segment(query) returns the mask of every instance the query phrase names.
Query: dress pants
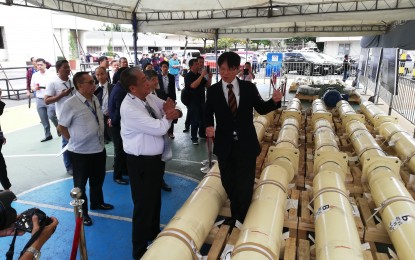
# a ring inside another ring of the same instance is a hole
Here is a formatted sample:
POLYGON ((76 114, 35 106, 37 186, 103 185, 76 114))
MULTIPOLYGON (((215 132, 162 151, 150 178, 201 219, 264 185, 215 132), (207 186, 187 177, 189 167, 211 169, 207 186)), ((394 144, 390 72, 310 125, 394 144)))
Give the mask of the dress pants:
POLYGON ((246 155, 246 151, 242 151, 240 148, 239 141, 233 141, 231 152, 228 156, 220 157, 218 155, 218 160, 222 184, 230 200, 232 218, 243 223, 252 199, 256 164, 256 157, 251 155, 246 155))
POLYGON ((8 190, 11 186, 11 184, 7 176, 7 169, 5 161, 3 155, 1 151, 3 144, 3 140, 0 140, 0 182, 4 189, 8 190))
POLYGON ((130 182, 132 198, 134 206, 133 215, 132 241, 133 247, 133 259, 139 259, 145 254, 148 243, 156 238, 160 231, 161 190, 162 177, 165 164, 161 159, 161 155, 151 156, 136 156, 127 154, 127 166, 130 182))
POLYGON ((176 74, 175 76, 174 74, 175 80, 175 88, 178 90, 180 90, 180 83, 179 85, 180 74, 176 74))
POLYGON ((121 179, 122 175, 126 175, 127 173, 126 156, 126 154, 123 149, 123 142, 120 133, 121 129, 120 126, 116 126, 114 125, 110 128, 111 130, 111 134, 113 139, 114 149, 114 173, 113 178, 116 179, 121 179))
POLYGON ((189 107, 189 109, 188 113, 190 113, 191 123, 191 137, 192 141, 197 141, 198 139, 198 133, 200 137, 204 137, 206 136, 205 132, 204 115, 204 104, 191 103, 189 107))
MULTIPOLYGON (((69 157, 69 153, 68 150, 63 153, 63 158, 64 164, 66 168, 67 171, 71 169, 72 169, 72 165, 69 157)), ((68 144, 68 140, 62 135, 62 148, 63 148, 68 144)))
POLYGON ((85 185, 89 179, 90 193, 89 192, 91 207, 96 207, 104 203, 103 193, 102 188, 105 177, 106 155, 105 148, 101 153, 87 154, 82 154, 76 153, 69 151, 70 159, 72 164, 73 170, 73 177, 74 187, 77 187, 81 189, 82 193, 81 199, 84 199, 84 204, 83 202, 82 208, 84 215, 88 215, 88 202, 87 197, 85 193, 85 185))
POLYGON ((41 120, 42 126, 43 124, 45 135, 45 137, 51 137, 49 118, 55 126, 55 128, 58 124, 58 121, 56 116, 55 105, 56 104, 46 105, 43 98, 36 98, 37 111, 41 120))

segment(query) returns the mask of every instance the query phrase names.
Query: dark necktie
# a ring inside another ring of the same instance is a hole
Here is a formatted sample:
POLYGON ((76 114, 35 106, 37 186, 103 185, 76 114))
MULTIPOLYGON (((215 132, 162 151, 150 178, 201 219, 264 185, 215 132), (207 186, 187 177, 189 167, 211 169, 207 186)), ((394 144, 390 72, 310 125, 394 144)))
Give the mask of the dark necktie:
POLYGON ((230 108, 233 115, 234 116, 236 116, 237 108, 237 104, 235 95, 232 89, 233 87, 232 83, 227 85, 228 91, 228 102, 229 108, 230 108))
POLYGON ((158 119, 154 111, 151 106, 146 102, 148 101, 145 101, 145 107, 149 113, 153 118, 158 119))
POLYGON ((97 97, 101 106, 102 106, 103 96, 103 91, 104 87, 103 86, 99 86, 95 91, 94 93, 97 97))

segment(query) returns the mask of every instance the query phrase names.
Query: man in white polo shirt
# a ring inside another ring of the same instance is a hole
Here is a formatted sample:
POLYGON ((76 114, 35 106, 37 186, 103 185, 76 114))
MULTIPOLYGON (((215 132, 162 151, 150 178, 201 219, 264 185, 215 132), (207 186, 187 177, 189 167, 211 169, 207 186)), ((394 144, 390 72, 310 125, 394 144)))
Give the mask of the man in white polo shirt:
POLYGON ((50 131, 50 127, 49 118, 56 127, 58 123, 55 110, 55 104, 46 105, 44 99, 44 95, 46 86, 54 79, 54 75, 46 69, 46 62, 43 58, 36 59, 36 64, 38 71, 33 74, 31 81, 31 85, 32 91, 36 91, 36 99, 37 111, 41 120, 42 126, 43 124, 45 134, 45 138, 40 141, 43 142, 48 141, 53 138, 50 131))
POLYGON ((83 224, 88 226, 92 225, 92 221, 88 214, 88 203, 85 191, 85 186, 88 180, 90 188, 90 209, 106 210, 110 210, 114 208, 111 204, 104 203, 102 187, 105 177, 106 153, 104 145, 104 128, 103 115, 97 97, 93 94, 95 90, 95 85, 93 77, 86 72, 77 72, 73 78, 74 84, 77 92, 70 98, 63 105, 59 122, 59 127, 62 134, 69 141, 68 146, 69 155, 73 169, 73 179, 75 187, 79 187, 82 191, 82 198, 86 202, 82 205, 83 213, 83 224))
MULTIPOLYGON (((56 112, 57 117, 59 122, 61 112, 64 102, 72 96, 75 92, 74 85, 69 77, 71 71, 68 60, 58 60, 55 65, 58 76, 54 81, 47 85, 44 98, 46 105, 55 104, 56 112)), ((66 150, 63 155, 64 164, 69 175, 73 174, 72 166, 69 159, 69 155, 66 150)), ((63 135, 62 138, 62 148, 67 145, 68 141, 63 135)))

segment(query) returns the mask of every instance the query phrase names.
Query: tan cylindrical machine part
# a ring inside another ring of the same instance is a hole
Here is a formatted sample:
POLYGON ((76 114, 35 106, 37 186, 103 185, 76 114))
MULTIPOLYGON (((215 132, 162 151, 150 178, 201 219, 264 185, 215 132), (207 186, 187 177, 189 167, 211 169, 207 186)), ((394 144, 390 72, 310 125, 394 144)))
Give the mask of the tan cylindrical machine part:
POLYGON ((290 175, 284 167, 275 164, 266 167, 261 174, 260 180, 256 189, 241 231, 232 254, 232 259, 238 260, 243 259, 249 260, 254 259, 258 260, 265 259, 277 259, 280 251, 282 231, 283 227, 285 207, 287 195, 287 187, 290 180, 290 175))
POLYGON ((348 199, 344 182, 347 169, 347 162, 348 158, 345 153, 340 152, 336 141, 336 137, 330 121, 325 118, 332 118, 322 115, 327 111, 322 101, 318 99, 313 102, 312 111, 315 150, 314 155, 314 171, 316 174, 313 181, 314 211, 315 217, 316 249, 316 253, 317 259, 363 259, 363 255, 359 237, 353 216, 352 208, 348 199))
POLYGON ((260 116, 255 117, 253 121, 257 136, 259 143, 263 138, 267 129, 272 121, 269 116, 264 116, 260 115, 260 116))
POLYGON ((336 107, 340 117, 344 117, 344 115, 349 114, 356 114, 355 110, 353 109, 347 101, 341 100, 336 105, 336 107))
POLYGON ((223 204, 228 197, 222 185, 217 162, 199 184, 183 205, 159 235, 142 259, 175 259, 179 260, 190 259, 197 259, 197 255, 193 252, 198 252, 206 239, 223 204))
POLYGON ((254 259, 278 259, 279 256, 281 243, 288 183, 293 179, 298 170, 299 157, 298 144, 300 124, 298 117, 301 121, 300 104, 296 99, 289 108, 292 109, 281 116, 285 119, 282 124, 276 144, 270 147, 267 156, 265 164, 267 167, 262 171, 259 183, 253 195, 253 200, 250 206, 240 234, 234 248, 232 255, 232 259, 238 260, 245 259, 249 260, 254 259))
POLYGON ((379 126, 379 134, 383 136, 388 141, 390 146, 392 146, 400 158, 400 159, 404 161, 410 170, 412 174, 415 174, 415 139, 407 132, 400 126, 394 123, 390 122, 385 122, 379 126))
POLYGON ((397 252, 398 257, 402 260, 413 259, 415 252, 415 248, 413 244, 415 240, 415 201, 406 189, 399 175, 400 165, 400 161, 398 158, 385 156, 384 153, 377 144, 369 132, 362 123, 356 120, 350 120, 345 127, 354 148, 363 166, 363 175, 367 177, 373 200, 380 209, 379 211, 383 222, 390 238, 397 252))
MULTIPOLYGON (((313 184, 314 198, 315 196, 314 205, 315 222, 316 259, 322 260, 325 259, 364 259, 359 236, 352 213, 352 208, 347 196, 344 180, 339 172, 343 171, 339 165, 336 171, 321 171, 314 177, 313 184)), ((337 165, 332 163, 334 168, 337 165)))

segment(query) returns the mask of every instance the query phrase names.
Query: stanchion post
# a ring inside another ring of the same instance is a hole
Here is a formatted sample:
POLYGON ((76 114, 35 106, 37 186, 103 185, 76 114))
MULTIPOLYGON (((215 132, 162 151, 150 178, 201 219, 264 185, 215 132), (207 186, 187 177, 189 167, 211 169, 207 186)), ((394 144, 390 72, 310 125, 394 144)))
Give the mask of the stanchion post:
MULTIPOLYGON (((82 205, 83 205, 84 201, 81 197, 82 196, 82 192, 80 188, 75 187, 71 190, 70 195, 74 200, 70 202, 70 205, 74 207, 75 219, 81 218, 82 220, 83 216, 82 205)), ((81 223, 79 242, 79 249, 81 260, 88 260, 86 244, 84 229, 84 225, 82 224, 81 223)))

